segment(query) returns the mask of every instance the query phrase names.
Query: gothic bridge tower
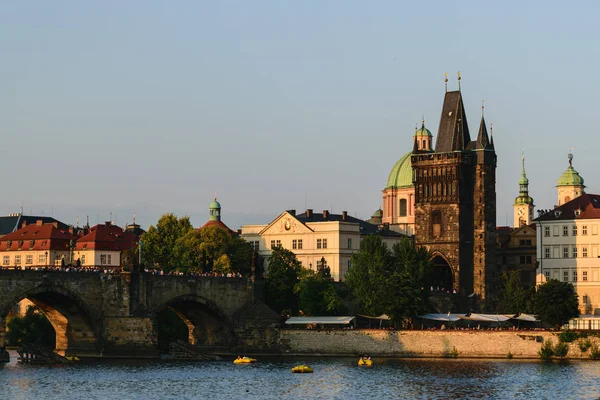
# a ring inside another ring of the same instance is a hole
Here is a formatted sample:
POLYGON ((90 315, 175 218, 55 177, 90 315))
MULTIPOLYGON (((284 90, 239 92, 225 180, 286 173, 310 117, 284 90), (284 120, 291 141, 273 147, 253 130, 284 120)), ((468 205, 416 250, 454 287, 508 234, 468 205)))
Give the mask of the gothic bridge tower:
POLYGON ((493 300, 497 280, 495 253, 496 241, 496 196, 495 187, 496 155, 492 138, 488 135, 483 113, 476 141, 471 140, 459 84, 459 91, 446 91, 434 152, 421 151, 416 144, 411 157, 415 190, 415 245, 427 247, 434 255, 433 287, 457 292, 466 297, 474 293, 479 301, 493 300))

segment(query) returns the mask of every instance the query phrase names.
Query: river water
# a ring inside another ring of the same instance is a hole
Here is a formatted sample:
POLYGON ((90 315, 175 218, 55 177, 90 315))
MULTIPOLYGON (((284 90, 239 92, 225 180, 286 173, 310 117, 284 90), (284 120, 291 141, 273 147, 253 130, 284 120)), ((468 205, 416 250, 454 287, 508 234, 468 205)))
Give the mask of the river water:
POLYGON ((14 361, 0 368, 0 399, 27 399, 44 400, 51 399, 118 400, 139 399, 263 399, 408 399, 435 398, 454 399, 461 398, 484 399, 502 398, 543 399, 596 399, 600 397, 600 362, 588 361, 550 362, 507 360, 416 359, 402 360, 377 360, 374 369, 357 368, 356 359, 259 359, 257 364, 234 365, 231 360, 211 362, 124 361, 81 362, 76 364, 57 366, 41 366, 23 365, 14 361), (314 374, 291 374, 291 366, 305 360, 314 368, 314 374))

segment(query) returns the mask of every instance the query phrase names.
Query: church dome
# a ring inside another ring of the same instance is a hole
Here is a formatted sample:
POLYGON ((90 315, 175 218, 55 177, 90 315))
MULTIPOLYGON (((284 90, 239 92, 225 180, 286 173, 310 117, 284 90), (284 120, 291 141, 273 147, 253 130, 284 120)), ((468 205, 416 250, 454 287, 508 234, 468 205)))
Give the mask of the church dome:
POLYGON ((422 127, 415 132, 415 136, 425 136, 432 137, 432 135, 430 131, 424 127, 424 123, 422 126, 422 127))
POLYGON ((412 152, 408 152, 402 157, 398 161, 394 166, 391 171, 387 183, 386 188, 407 188, 413 186, 413 180, 411 158, 412 152))
POLYGON ((381 207, 375 211, 371 217, 372 218, 382 218, 383 216, 383 212, 381 208, 381 207))
POLYGON ((584 180, 574 168, 570 165, 564 173, 561 176, 558 181, 557 186, 584 186, 584 180))
POLYGON ((220 209, 221 207, 220 203, 217 201, 216 196, 213 201, 210 204, 209 209, 220 209))

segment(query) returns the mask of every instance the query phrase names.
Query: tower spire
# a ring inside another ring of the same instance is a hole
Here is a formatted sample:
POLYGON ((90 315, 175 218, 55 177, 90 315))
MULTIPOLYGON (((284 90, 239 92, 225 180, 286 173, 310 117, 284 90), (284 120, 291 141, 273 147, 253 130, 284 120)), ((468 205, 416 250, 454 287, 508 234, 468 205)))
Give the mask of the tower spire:
POLYGON ((568 159, 569 161, 569 166, 572 167, 573 154, 572 153, 573 148, 571 146, 569 149, 568 159))
POLYGON ((447 93, 448 85, 448 74, 446 71, 444 75, 445 79, 444 77, 445 86, 445 90, 447 93))
POLYGON ((457 74, 458 76, 458 89, 460 92, 461 88, 461 75, 459 70, 457 74))

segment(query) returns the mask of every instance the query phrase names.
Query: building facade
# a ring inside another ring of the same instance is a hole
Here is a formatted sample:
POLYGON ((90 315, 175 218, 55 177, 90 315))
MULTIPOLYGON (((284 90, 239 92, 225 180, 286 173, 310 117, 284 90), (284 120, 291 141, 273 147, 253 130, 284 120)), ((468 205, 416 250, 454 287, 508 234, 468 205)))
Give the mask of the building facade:
POLYGON ((85 230, 83 236, 77 238, 73 252, 73 263, 83 267, 90 267, 113 268, 123 265, 123 256, 124 252, 134 249, 139 245, 139 239, 143 231, 139 230, 139 226, 134 224, 124 229, 109 222, 104 224, 100 224, 85 230))
POLYGON ((274 247, 282 247, 292 251, 303 266, 316 271, 320 268, 329 268, 332 278, 337 281, 343 280, 344 275, 351 267, 351 256, 359 250, 361 238, 371 234, 378 234, 389 247, 398 242, 405 236, 390 230, 350 216, 345 211, 340 214, 333 214, 326 210, 321 213, 313 213, 313 209, 308 209, 304 214, 296 214, 295 210, 285 211, 268 224, 242 226, 241 237, 250 243, 258 254, 264 258, 266 263, 265 267, 268 272, 268 259, 274 247))

